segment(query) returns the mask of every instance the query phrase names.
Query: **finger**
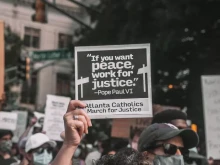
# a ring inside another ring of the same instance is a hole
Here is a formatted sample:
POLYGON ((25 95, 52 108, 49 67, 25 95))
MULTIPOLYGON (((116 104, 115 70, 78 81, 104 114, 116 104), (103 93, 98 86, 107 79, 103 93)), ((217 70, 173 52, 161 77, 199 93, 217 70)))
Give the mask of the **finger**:
POLYGON ((84 133, 87 134, 88 134, 88 125, 87 121, 85 117, 81 115, 78 115, 79 119, 78 120, 83 122, 84 126, 84 131, 85 129, 84 133))
POLYGON ((64 120, 66 124, 66 126, 73 127, 71 128, 78 129, 79 128, 79 130, 83 132, 82 133, 80 132, 82 135, 84 131, 85 132, 84 128, 84 124, 83 122, 78 120, 74 120, 73 117, 74 115, 71 113, 74 111, 70 112, 69 112, 64 115, 64 120), (83 126, 82 128, 80 128, 78 127, 80 127, 79 121, 83 126), (79 125, 77 125, 78 123, 79 125))
POLYGON ((72 116, 77 115, 83 115, 85 118, 87 122, 88 126, 92 126, 91 120, 88 115, 85 111, 81 109, 76 109, 78 110, 75 110, 68 113, 71 113, 72 116))
POLYGON ((86 106, 86 104, 81 101, 77 100, 71 100, 69 103, 68 107, 67 112, 69 112, 76 109, 78 107, 85 108, 86 106))
POLYGON ((78 132, 80 137, 82 137, 84 132, 85 131, 83 122, 82 121, 74 120, 72 122, 72 127, 71 125, 72 129, 76 129, 78 132))
POLYGON ((65 137, 65 132, 63 132, 65 131, 61 132, 60 136, 64 141, 65 137))

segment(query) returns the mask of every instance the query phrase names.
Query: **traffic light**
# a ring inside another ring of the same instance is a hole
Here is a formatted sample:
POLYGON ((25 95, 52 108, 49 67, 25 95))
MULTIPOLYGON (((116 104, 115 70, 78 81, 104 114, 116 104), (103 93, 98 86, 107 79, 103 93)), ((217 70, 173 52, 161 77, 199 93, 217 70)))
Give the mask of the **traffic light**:
POLYGON ((47 14, 46 10, 47 12, 47 7, 45 3, 41 0, 35 0, 35 4, 34 2, 33 7, 35 10, 35 14, 32 15, 32 21, 43 23, 47 23, 47 14))
POLYGON ((169 89, 173 89, 175 87, 171 84, 169 84, 168 87, 169 89))
POLYGON ((25 81, 29 79, 30 77, 31 66, 31 62, 29 57, 20 57, 18 61, 18 65, 17 74, 18 79, 25 81))
POLYGON ((198 129, 196 124, 191 124, 191 129, 196 132, 197 132, 198 129))

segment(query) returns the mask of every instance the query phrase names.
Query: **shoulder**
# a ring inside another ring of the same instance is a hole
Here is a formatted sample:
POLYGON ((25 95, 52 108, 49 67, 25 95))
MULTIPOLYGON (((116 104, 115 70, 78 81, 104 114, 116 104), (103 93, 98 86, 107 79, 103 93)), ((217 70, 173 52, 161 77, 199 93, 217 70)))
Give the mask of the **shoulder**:
POLYGON ((98 151, 94 151, 90 153, 89 152, 88 156, 101 156, 101 153, 98 151))

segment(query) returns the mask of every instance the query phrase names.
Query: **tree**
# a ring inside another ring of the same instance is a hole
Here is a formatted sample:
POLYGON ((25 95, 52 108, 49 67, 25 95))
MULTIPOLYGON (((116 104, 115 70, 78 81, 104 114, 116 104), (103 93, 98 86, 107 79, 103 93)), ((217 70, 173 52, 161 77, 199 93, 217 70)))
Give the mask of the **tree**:
POLYGON ((95 29, 91 31, 81 30, 82 39, 76 45, 97 45, 151 43, 152 73, 154 97, 153 103, 175 105, 183 107, 188 106, 188 114, 193 121, 198 124, 200 128, 203 128, 202 101, 200 81, 200 75, 207 73, 219 73, 219 58, 217 58, 220 51, 219 43, 220 39, 220 11, 219 13, 220 4, 219 0, 157 0, 132 0, 128 1, 124 0, 104 0, 96 7, 102 11, 102 14, 98 16, 91 15, 92 20, 96 23, 95 29))
MULTIPOLYGON (((18 57, 20 56, 22 44, 22 40, 20 39, 19 35, 18 35, 12 31, 10 27, 8 26, 9 27, 5 27, 5 67, 8 68, 15 66, 17 66, 18 57)), ((6 84, 5 87, 5 91, 7 100, 7 104, 10 105, 11 105, 15 104, 16 100, 17 96, 18 98, 18 93, 14 93, 10 91, 10 84, 6 84)), ((11 71, 6 73, 6 81, 9 80, 10 80, 16 77, 16 69, 15 71, 11 71)))
POLYGON ((5 64, 6 68, 12 66, 16 66, 17 64, 18 57, 20 56, 22 45, 22 41, 20 37, 16 33, 12 32, 11 28, 9 26, 5 28, 5 64))

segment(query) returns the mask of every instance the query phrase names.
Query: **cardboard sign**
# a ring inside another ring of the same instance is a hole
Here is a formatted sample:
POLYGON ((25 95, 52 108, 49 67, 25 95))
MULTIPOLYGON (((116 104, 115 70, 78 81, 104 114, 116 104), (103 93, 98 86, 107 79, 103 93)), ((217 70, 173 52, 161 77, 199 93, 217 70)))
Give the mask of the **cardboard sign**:
POLYGON ((202 76, 202 85, 203 101, 203 105, 205 124, 206 140, 207 158, 212 157, 215 159, 220 159, 220 110, 220 76, 202 76))
POLYGON ((64 126, 63 117, 67 110, 69 102, 70 102, 70 98, 68 97, 57 96, 51 95, 47 95, 47 99, 45 113, 45 117, 43 130, 44 130, 50 139, 58 141, 62 141, 62 139, 60 137, 61 132, 64 131, 64 126))
POLYGON ((26 129, 27 119, 28 115, 26 111, 12 111, 18 115, 17 118, 17 123, 16 130, 13 132, 14 134, 12 141, 16 143, 20 140, 19 139, 26 129))
POLYGON ((91 118, 119 118, 152 117, 152 104, 151 81, 150 52, 150 44, 140 44, 138 45, 129 45, 107 46, 81 47, 75 47, 75 98, 83 101, 87 103, 86 111, 91 118))
POLYGON ((151 122, 151 118, 135 118, 131 119, 113 119, 112 126, 111 135, 112 137, 123 138, 130 138, 131 133, 138 129, 141 130, 142 130, 148 126, 151 122))
POLYGON ((16 129, 17 121, 17 114, 12 112, 0 112, 0 129, 7 130, 12 130, 12 131, 16 129))

